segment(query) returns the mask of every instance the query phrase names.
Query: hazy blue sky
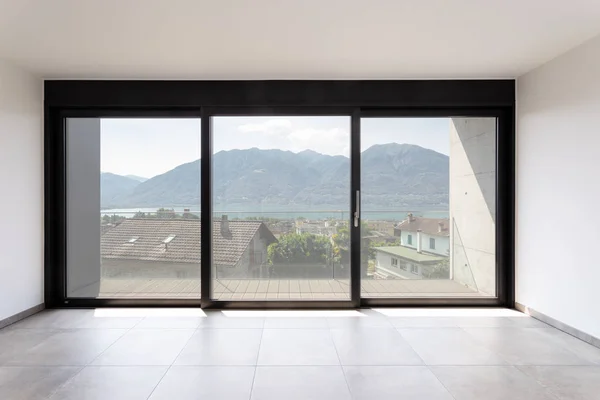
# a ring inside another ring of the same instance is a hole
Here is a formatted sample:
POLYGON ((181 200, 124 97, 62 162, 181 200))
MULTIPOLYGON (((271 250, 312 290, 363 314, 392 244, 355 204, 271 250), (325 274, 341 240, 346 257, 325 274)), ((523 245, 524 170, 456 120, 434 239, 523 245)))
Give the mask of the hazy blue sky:
MULTIPOLYGON (((124 175, 132 174, 148 178, 168 171, 177 166, 200 158, 200 119, 102 119, 101 171, 124 175)), ((213 122, 213 151, 252 148, 289 150, 295 152, 310 149, 324 154, 348 156, 350 145, 350 119, 346 117, 216 117, 213 122)), ((449 119, 445 118, 373 118, 362 120, 361 133, 361 149, 367 149, 373 145, 396 142, 414 144, 446 154, 449 154, 449 119)))

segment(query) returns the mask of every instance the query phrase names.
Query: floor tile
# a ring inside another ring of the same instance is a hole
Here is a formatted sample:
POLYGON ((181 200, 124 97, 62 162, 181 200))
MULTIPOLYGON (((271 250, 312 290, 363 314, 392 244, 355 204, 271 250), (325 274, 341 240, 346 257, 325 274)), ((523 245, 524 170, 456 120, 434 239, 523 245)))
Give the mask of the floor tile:
POLYGON ((251 389, 256 367, 228 366, 193 367, 187 366, 172 366, 149 399, 151 400, 220 400, 246 400, 250 398, 251 389))
POLYGON ((62 385, 74 376, 81 369, 78 367, 0 367, 0 399, 13 400, 39 400, 46 399, 56 391, 62 385))
POLYGON ((193 334, 195 330, 188 330, 180 329, 176 330, 156 329, 134 329, 127 333, 92 363, 95 365, 168 365, 172 364, 193 334))
POLYGON ((117 366, 105 367, 87 366, 57 391, 50 399, 53 400, 146 400, 164 375, 168 367, 129 367, 117 366))
POLYGON ((73 322, 70 325, 71 328, 88 329, 130 329, 136 326, 143 318, 115 317, 86 316, 73 322))
POLYGON ((65 330, 54 334, 46 340, 24 352, 16 355, 6 362, 6 365, 18 365, 23 366, 27 365, 46 366, 54 365, 59 366, 83 366, 88 364, 106 350, 128 331, 120 329, 77 329, 75 330, 65 330))
POLYGON ((259 354, 258 365, 339 365, 339 360, 329 330, 309 329, 264 329, 259 354))
POLYGON ((565 344, 548 335, 545 329, 529 328, 464 328, 465 331, 474 339, 499 355, 513 365, 588 365, 592 363, 585 358, 579 356, 565 348, 565 344))
POLYGON ((390 317, 389 320, 392 325, 397 328, 457 328, 458 324, 456 318, 450 317, 390 317))
POLYGON ((423 361, 405 340, 395 328, 358 328, 353 330, 343 329, 332 329, 331 332, 334 343, 342 365, 422 365, 423 361))
POLYGON ((262 329, 264 326, 265 318, 248 317, 238 317, 226 316, 221 313, 207 313, 207 317, 201 319, 198 328, 229 329, 235 329, 239 328, 244 329, 262 329))
POLYGON ((547 389, 528 376, 512 366, 456 366, 454 367, 430 367, 432 371, 456 400, 507 400, 558 400, 547 389))
POLYGON ((600 365, 600 348, 591 345, 571 335, 556 329, 540 329, 539 333, 555 342, 560 346, 580 357, 594 364, 600 365))
POLYGON ((0 365, 2 365, 19 355, 23 354, 54 335, 59 331, 47 329, 5 329, 7 328, 0 330, 0 365))
POLYGON ((306 367, 257 367, 252 393, 251 400, 308 400, 347 400, 352 399, 341 367, 337 366, 308 366, 306 367))
POLYGON ((600 366, 519 366, 518 368, 525 373, 547 387, 561 400, 597 400, 600 396, 600 366))
POLYGON ((343 368, 352 396, 353 400, 395 400, 399 399, 408 400, 453 400, 453 398, 430 370, 426 367, 388 366, 347 366, 343 368))
POLYGON ((476 340, 470 336, 460 328, 439 328, 437 329, 398 329, 401 334, 427 365, 503 365, 507 362, 499 356, 482 345, 476 340))
POLYGON ((44 310, 34 315, 16 323, 14 327, 19 329, 32 328, 55 329, 67 329, 71 328, 81 320, 93 316, 94 310, 85 309, 87 310, 44 310))
POLYGON ((258 355, 262 335, 262 331, 258 329, 199 329, 194 334, 183 349, 175 362, 175 365, 245 365, 256 366, 258 355))
POLYGON ((388 318, 366 316, 362 317, 333 317, 327 319, 329 327, 333 329, 343 329, 366 328, 386 328, 393 327, 388 318))
POLYGON ((308 317, 271 317, 265 318, 264 327, 266 329, 294 329, 298 328, 303 329, 326 329, 329 327, 326 317, 318 317, 314 318, 308 317))
POLYGON ((202 321, 204 317, 146 317, 135 326, 136 329, 194 329, 198 328, 202 321))

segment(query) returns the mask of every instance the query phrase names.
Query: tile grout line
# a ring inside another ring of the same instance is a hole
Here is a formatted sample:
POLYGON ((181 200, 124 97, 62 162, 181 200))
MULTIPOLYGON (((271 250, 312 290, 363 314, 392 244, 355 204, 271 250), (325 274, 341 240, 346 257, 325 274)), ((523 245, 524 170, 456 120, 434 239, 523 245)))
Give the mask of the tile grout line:
POLYGON ((453 399, 457 400, 457 399, 454 395, 435 373, 431 368, 429 365, 425 365, 425 366, 435 378, 442 386, 446 391, 453 399))
POLYGON ((335 351, 338 358, 340 368, 346 384, 350 398, 352 398, 352 392, 347 378, 346 373, 342 364, 341 358, 340 358, 338 349, 333 338, 332 328, 330 326, 328 330, 328 331, 330 335, 330 339, 333 345, 335 351))
POLYGON ((261 337, 259 343, 254 369, 253 380, 252 378, 251 388, 248 399, 251 400, 253 392, 258 366, 258 362, 260 354, 260 351, 264 334, 264 327, 266 322, 266 318, 264 321, 263 319, 263 327, 261 331, 261 337))
POLYGON ((167 374, 173 366, 173 365, 179 357, 185 348, 198 330, 196 328, 182 347, 175 358, 174 358, 172 363, 168 366, 161 378, 158 381, 149 394, 147 398, 147 400, 151 398, 151 397, 162 381, 167 374))

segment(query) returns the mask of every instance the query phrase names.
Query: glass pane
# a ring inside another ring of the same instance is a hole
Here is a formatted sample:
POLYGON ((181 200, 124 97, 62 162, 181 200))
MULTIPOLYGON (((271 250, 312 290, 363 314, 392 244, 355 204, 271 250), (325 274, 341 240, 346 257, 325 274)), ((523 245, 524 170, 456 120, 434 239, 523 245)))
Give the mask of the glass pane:
POLYGON ((212 298, 218 300, 350 300, 349 230, 350 186, 350 117, 214 117, 213 122, 213 223, 212 298))
POLYGON ((67 162, 67 296, 86 298, 200 298, 200 120, 184 118, 172 119, 126 119, 71 118, 66 120, 67 162))
POLYGON ((495 228, 496 136, 496 118, 366 118, 361 121, 361 216, 361 268, 362 276, 361 295, 368 298, 419 297, 496 297, 495 228))

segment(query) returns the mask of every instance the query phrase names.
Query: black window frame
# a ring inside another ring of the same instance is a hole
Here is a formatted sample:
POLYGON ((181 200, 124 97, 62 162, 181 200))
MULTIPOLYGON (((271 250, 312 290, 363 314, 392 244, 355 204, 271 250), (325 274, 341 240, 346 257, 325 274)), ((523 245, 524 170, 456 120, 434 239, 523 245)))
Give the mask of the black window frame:
POLYGON ((515 84, 515 80, 418 80, 362 81, 131 81, 45 80, 44 85, 45 107, 44 120, 45 272, 45 302, 47 307, 156 306, 182 306, 212 308, 353 308, 363 306, 496 306, 514 307, 514 256, 515 84), (211 116, 226 111, 235 113, 248 112, 253 115, 329 115, 342 111, 351 117, 353 192, 360 189, 360 121, 362 117, 408 117, 493 116, 497 118, 496 249, 496 274, 497 289, 495 298, 418 298, 362 299, 360 295, 360 227, 351 230, 352 256, 352 299, 347 302, 316 301, 298 302, 274 301, 247 302, 233 301, 211 301, 207 299, 210 271, 204 262, 211 240, 202 240, 202 300, 160 299, 78 299, 65 297, 66 266, 65 133, 64 118, 69 117, 200 117, 202 130, 202 193, 201 198, 202 218, 210 227, 210 157, 204 157, 206 152, 211 152, 211 116))

